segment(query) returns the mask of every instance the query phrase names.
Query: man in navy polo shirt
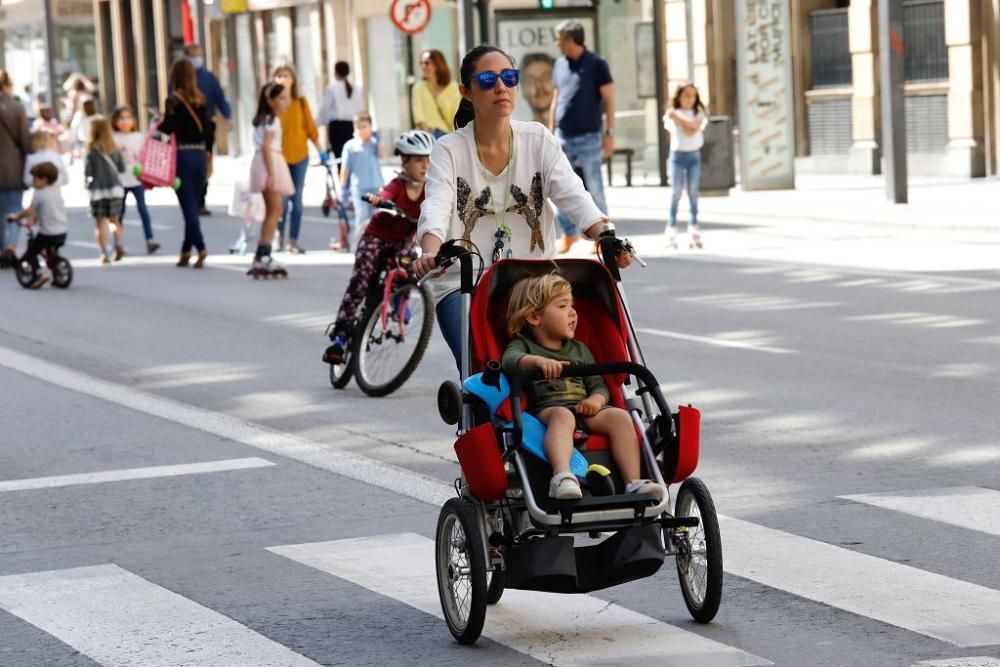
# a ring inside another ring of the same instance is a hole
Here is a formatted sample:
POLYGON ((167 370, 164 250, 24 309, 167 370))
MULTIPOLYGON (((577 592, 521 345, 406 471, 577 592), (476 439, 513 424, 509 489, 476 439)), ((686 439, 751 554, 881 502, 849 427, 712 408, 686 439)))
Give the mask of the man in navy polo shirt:
MULTIPOLYGON (((592 196, 597 207, 607 215, 607 210, 601 173, 602 158, 612 155, 614 148, 613 138, 615 123, 614 87, 608 62, 584 47, 584 27, 576 21, 568 20, 556 26, 557 43, 562 54, 555 64, 553 72, 554 95, 550 113, 550 128, 554 130, 572 167, 583 176, 584 184, 592 196), (602 134, 602 115, 606 115, 606 124, 602 134)), ((566 252, 579 238, 577 228, 561 211, 557 220, 565 235, 560 252, 566 252)))

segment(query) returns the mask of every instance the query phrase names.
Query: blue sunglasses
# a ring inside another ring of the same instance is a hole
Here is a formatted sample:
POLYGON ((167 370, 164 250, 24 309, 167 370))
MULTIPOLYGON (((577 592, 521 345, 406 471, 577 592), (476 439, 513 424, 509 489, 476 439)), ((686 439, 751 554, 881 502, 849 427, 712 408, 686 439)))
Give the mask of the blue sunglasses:
POLYGON ((480 88, 485 91, 493 90, 496 86, 497 80, 502 81, 506 88, 513 88, 519 85, 520 69, 507 68, 502 70, 499 74, 491 71, 485 71, 478 74, 463 82, 467 87, 471 80, 476 80, 480 88))

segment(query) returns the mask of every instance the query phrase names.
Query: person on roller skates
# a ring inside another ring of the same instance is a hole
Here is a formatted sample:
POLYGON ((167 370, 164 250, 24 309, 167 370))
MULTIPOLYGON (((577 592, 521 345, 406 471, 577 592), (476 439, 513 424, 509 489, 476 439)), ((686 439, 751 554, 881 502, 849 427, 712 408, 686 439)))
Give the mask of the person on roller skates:
MULTIPOLYGON (((354 269, 340 306, 336 321, 327 328, 330 343, 323 355, 323 362, 330 364, 343 363, 348 332, 373 279, 379 271, 386 256, 400 251, 410 242, 415 231, 415 224, 387 212, 375 212, 356 246, 354 269)), ((401 156, 402 171, 380 190, 379 195, 368 195, 367 202, 376 207, 383 201, 391 202, 407 216, 415 220, 419 219, 430 155, 434 140, 430 133, 420 130, 411 130, 401 135, 395 142, 395 154, 401 156)))
POLYGON ((262 193, 265 204, 265 214, 254 259, 248 274, 255 278, 287 277, 287 270, 272 259, 270 242, 274 235, 283 207, 284 197, 295 193, 295 188, 288 166, 282 153, 282 129, 276 114, 284 113, 291 106, 290 90, 281 84, 270 82, 265 84, 260 91, 257 112, 253 121, 254 128, 253 142, 256 150, 251 163, 250 191, 262 193))

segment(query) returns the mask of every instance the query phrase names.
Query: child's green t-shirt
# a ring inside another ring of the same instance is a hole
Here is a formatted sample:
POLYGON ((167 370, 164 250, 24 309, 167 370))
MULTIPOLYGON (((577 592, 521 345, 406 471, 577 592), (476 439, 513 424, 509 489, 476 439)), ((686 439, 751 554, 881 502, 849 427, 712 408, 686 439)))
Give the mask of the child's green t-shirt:
MULTIPOLYGON (((563 406, 570 407, 594 394, 599 394, 610 400, 609 392, 601 376, 587 376, 539 380, 534 383, 538 400, 535 409, 539 410, 554 406, 563 406)), ((582 342, 572 339, 565 341, 562 349, 557 351, 541 346, 530 337, 519 335, 507 346, 502 359, 502 369, 509 376, 519 373, 517 365, 523 355, 530 354, 560 361, 567 360, 572 365, 592 364, 596 363, 592 354, 582 342)))

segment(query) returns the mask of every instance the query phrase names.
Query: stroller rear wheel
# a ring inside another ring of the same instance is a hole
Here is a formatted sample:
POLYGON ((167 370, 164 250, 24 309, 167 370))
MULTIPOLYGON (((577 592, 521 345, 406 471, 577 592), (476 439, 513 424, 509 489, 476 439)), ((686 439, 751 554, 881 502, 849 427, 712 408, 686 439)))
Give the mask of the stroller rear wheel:
POLYGON ((450 631, 460 644, 472 644, 479 638, 484 624, 487 602, 487 578, 481 526, 478 521, 472 504, 464 499, 451 498, 442 507, 437 526, 435 551, 438 590, 444 616, 450 631))
POLYGON ((705 484, 697 478, 688 478, 683 482, 677 495, 675 516, 680 517, 699 517, 699 525, 675 536, 680 551, 676 558, 677 569, 684 601, 693 619, 700 623, 708 623, 714 618, 720 606, 723 582, 723 565, 720 529, 714 503, 705 484))

